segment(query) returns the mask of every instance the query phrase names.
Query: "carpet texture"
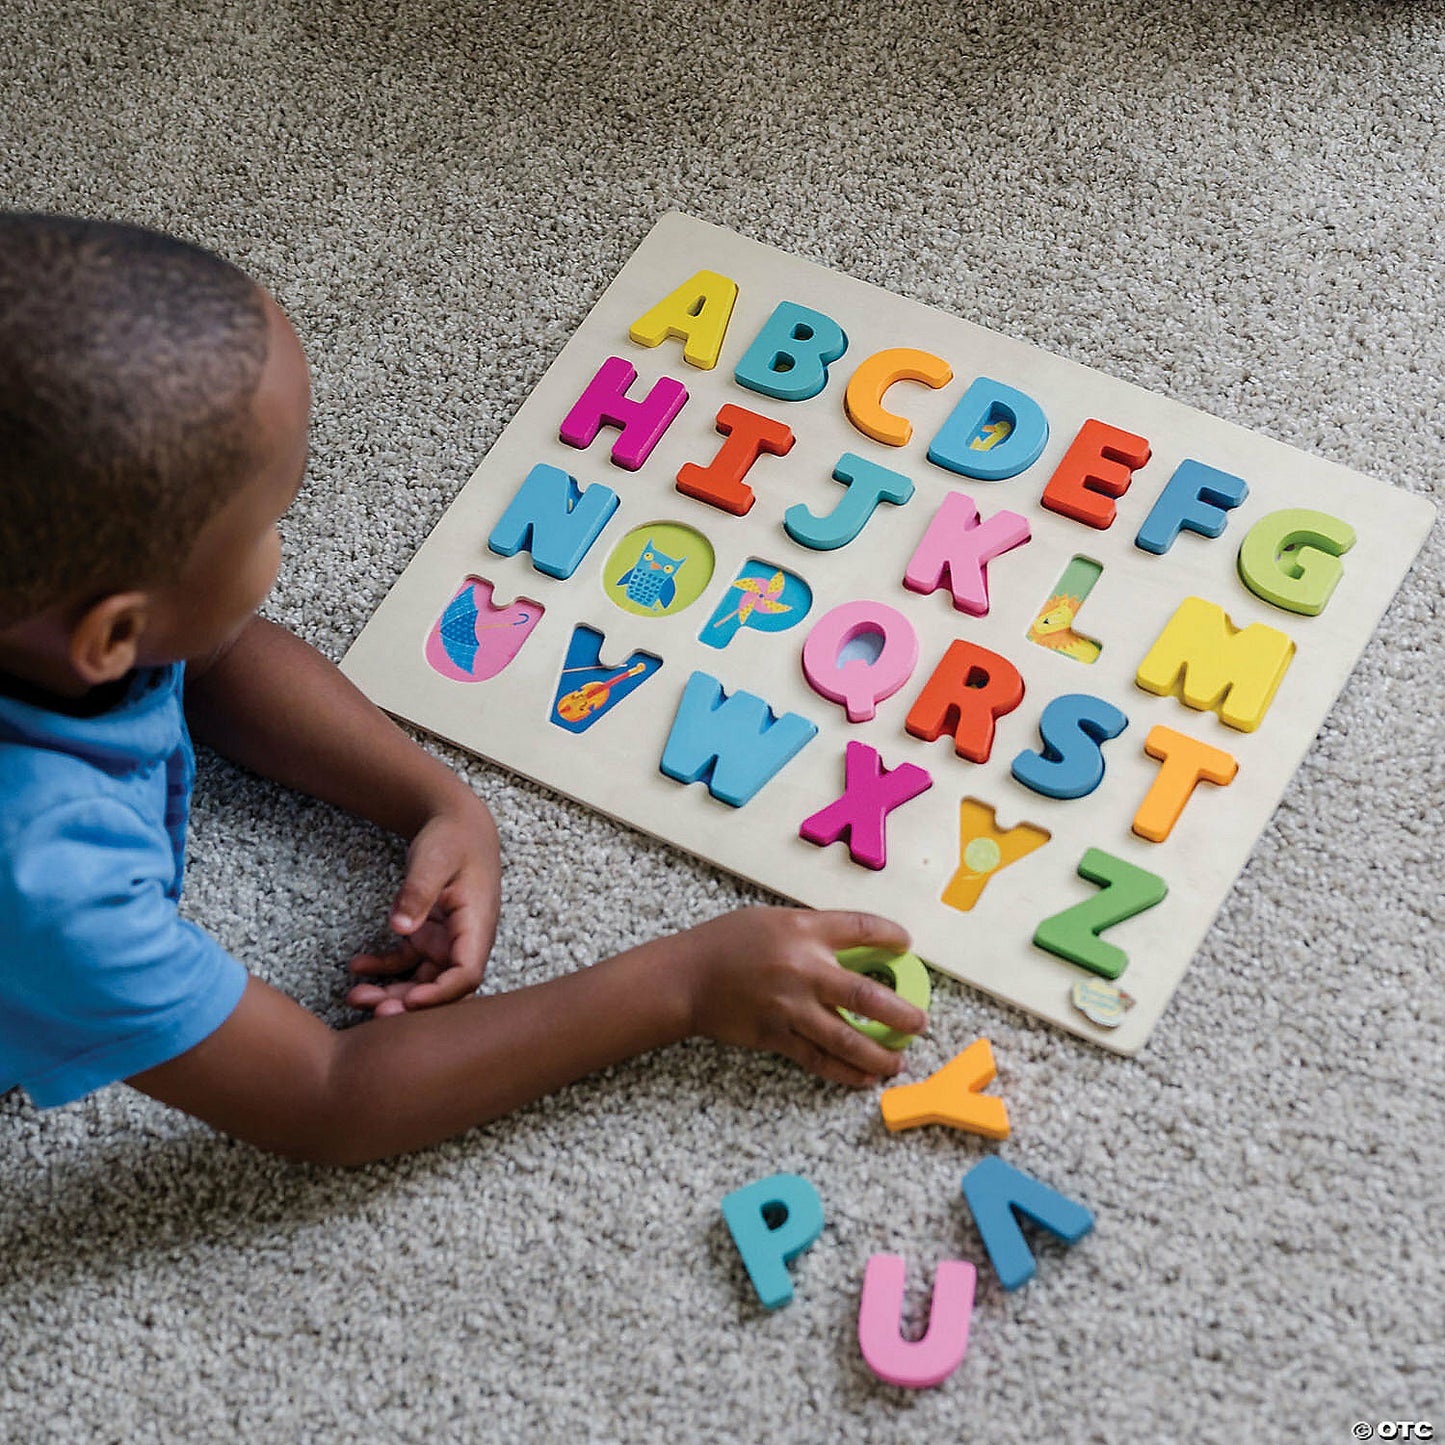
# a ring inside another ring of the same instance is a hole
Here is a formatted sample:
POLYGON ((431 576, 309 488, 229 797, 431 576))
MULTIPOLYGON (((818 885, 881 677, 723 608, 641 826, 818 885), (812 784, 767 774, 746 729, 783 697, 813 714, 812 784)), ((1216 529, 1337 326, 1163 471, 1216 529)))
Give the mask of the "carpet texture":
MULTIPOLYGON (((622 1066, 468 1137, 398 1163, 336 1174, 270 1160, 119 1088, 50 1114, 0 1099, 0 1441, 1345 1441, 1356 1422, 1431 1420, 1445 1432, 1445 1078, 1442 535, 1437 525, 1142 1058, 1123 1062, 940 978, 929 1039, 911 1051, 918 1077, 983 1033, 992 1039, 1016 1133, 1003 1147, 938 1129, 887 1137, 873 1097, 822 1085, 780 1061, 694 1043, 622 1066), (863 1265, 878 1250, 908 1257, 908 1314, 920 1327, 938 1259, 981 1264, 969 1356, 943 1387, 913 1394, 879 1384, 859 1359, 854 1326, 863 1265), (999 1290, 958 1190, 961 1173, 994 1148, 1095 1211, 1097 1230, 1072 1250, 1042 1239, 1037 1278, 1016 1295, 999 1290), (717 1208, 723 1193, 774 1169, 801 1172, 820 1189, 829 1226, 799 1267, 796 1302, 769 1317, 754 1300, 717 1208)), ((266 283, 294 318, 315 370, 316 414, 310 483, 286 523, 287 561, 267 612, 338 658, 517 406, 659 213, 681 208, 1426 495, 1445 492, 1444 7, 1438 3, 764 3, 205 0, 19 0, 6 8, 0 54, 0 204, 120 217, 169 229, 222 251, 266 283)), ((186 910, 267 980, 342 1023, 343 959, 380 930, 403 855, 395 839, 208 759, 196 804, 186 910)), ((488 987, 547 977, 757 897, 718 873, 485 765, 439 748, 495 809, 507 858, 504 911, 488 987)))

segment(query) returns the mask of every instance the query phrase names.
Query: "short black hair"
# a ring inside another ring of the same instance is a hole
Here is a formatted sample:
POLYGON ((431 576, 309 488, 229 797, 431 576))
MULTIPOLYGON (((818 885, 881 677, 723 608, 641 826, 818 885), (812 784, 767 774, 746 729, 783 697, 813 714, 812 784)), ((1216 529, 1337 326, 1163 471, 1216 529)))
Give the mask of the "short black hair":
POLYGON ((250 406, 267 357, 268 322, 261 291, 243 271, 208 250, 142 227, 62 216, 0 212, 0 629, 36 615, 57 603, 86 602, 136 586, 163 585, 181 574, 201 527, 233 494, 252 458, 254 427, 250 406))

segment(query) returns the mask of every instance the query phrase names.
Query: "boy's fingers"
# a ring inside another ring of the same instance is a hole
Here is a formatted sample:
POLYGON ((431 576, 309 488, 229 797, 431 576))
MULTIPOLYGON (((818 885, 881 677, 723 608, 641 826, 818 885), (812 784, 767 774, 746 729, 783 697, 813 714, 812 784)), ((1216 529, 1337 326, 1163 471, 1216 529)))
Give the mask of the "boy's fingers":
POLYGON ((451 966, 442 968, 431 965, 418 969, 417 982, 408 995, 408 1008, 422 1008, 450 1002, 474 993, 483 976, 485 960, 482 954, 480 933, 467 922, 463 909, 451 916, 456 921, 456 931, 450 943, 451 966))
POLYGON ((480 982, 485 964, 486 945, 474 908, 466 905, 457 908, 448 916, 446 925, 449 938, 449 959, 455 969, 471 979, 473 987, 480 982))
POLYGON ((419 1009, 448 1003, 467 996, 474 991, 479 980, 467 976, 462 970, 453 968, 445 971, 435 980, 414 985, 407 993, 406 1004, 409 1009, 419 1009))
POLYGON ((824 1002, 910 1034, 919 1034, 928 1027, 928 1015, 885 985, 865 975, 855 973, 840 966, 825 972, 820 983, 820 995, 824 1002))
POLYGON ((366 976, 391 975, 410 972, 416 968, 421 956, 409 941, 404 940, 395 947, 378 952, 363 951, 354 955, 347 965, 350 972, 366 976))
POLYGON ((427 919, 403 942, 416 950, 418 955, 436 962, 446 963, 451 957, 451 940, 448 926, 433 917, 427 919))
POLYGON ((426 920, 454 871, 453 859, 447 854, 423 847, 414 849, 408 860, 406 875, 393 904, 389 922, 394 931, 401 934, 411 934, 426 920))
POLYGON ((392 1002, 401 1003, 401 997, 397 990, 405 986, 396 985, 358 984, 346 993, 346 1001, 350 1007, 365 1010, 375 1010, 381 1003, 392 1002))
MULTIPOLYGON (((474 991, 480 984, 484 974, 488 947, 488 935, 484 932, 476 908, 464 902, 450 912, 443 923, 434 921, 426 927, 437 935, 435 948, 427 947, 427 953, 445 967, 440 976, 446 988, 437 993, 423 992, 416 1006, 452 1001, 474 991)), ((419 971, 418 981, 429 983, 436 973, 424 978, 419 971)))
POLYGON ((901 925, 877 915, 858 911, 838 910, 818 912, 815 916, 821 928, 823 940, 835 951, 858 946, 878 947, 894 952, 905 952, 911 943, 908 933, 901 925))
POLYGON ((410 977, 388 986, 399 997, 408 998, 418 986, 430 985, 443 973, 446 967, 444 963, 439 964, 428 960, 422 960, 410 977))
POLYGON ((795 1030, 808 1038, 822 1050, 852 1068, 873 1078, 894 1076, 902 1066, 901 1052, 889 1049, 852 1026, 831 1008, 817 1016, 799 1020, 795 1030))
POLYGON ((794 1031, 782 1051, 810 1072, 831 1082, 859 1088, 869 1086, 876 1082, 877 1075, 855 1065, 821 1047, 811 1039, 794 1031))

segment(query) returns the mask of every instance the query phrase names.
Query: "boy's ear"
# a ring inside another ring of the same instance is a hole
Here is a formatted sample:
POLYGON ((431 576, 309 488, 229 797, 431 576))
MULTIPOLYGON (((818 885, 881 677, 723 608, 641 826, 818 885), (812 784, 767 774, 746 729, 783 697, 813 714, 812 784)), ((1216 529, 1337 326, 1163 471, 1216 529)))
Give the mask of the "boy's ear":
POLYGON ((70 630, 69 659, 78 676, 90 687, 119 679, 134 667, 141 639, 151 612, 151 595, 140 590, 109 595, 88 607, 70 630))

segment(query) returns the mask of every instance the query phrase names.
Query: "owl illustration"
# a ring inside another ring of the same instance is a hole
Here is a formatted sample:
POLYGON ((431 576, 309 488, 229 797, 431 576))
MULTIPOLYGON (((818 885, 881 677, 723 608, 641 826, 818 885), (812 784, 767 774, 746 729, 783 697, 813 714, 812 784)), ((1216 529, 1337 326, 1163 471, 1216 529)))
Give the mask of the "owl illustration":
POLYGON ((636 563, 613 584, 624 588, 627 600, 641 607, 663 612, 673 601, 676 594, 676 575, 687 561, 686 557, 674 558, 660 552, 650 537, 636 563))

